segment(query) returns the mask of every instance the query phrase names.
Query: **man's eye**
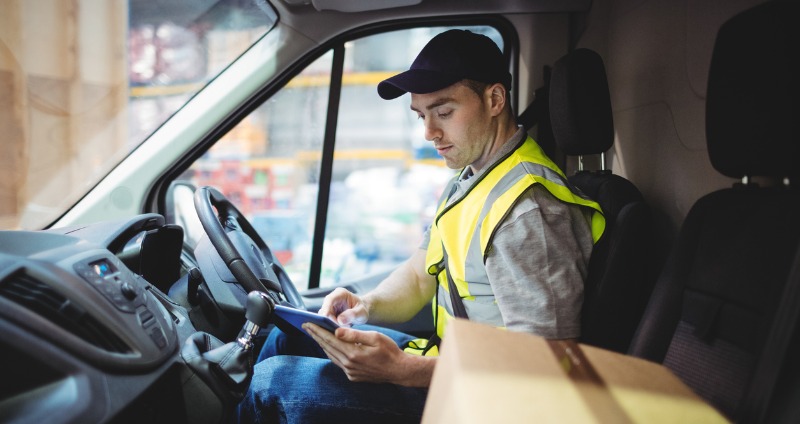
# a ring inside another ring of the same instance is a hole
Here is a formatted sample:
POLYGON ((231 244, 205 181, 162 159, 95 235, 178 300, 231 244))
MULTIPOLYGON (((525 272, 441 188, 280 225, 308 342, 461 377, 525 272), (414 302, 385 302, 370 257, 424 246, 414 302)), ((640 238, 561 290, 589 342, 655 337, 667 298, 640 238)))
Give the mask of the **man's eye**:
POLYGON ((452 111, 448 111, 446 112, 440 112, 436 115, 440 118, 445 118, 451 115, 452 111))

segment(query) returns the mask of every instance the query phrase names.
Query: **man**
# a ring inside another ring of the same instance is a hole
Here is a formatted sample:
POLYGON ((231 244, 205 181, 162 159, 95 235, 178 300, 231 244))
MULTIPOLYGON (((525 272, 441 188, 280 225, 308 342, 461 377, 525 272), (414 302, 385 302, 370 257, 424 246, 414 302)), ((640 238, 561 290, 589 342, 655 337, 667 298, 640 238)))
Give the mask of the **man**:
POLYGON ((450 168, 462 170, 449 185, 421 248, 371 292, 360 296, 339 288, 326 297, 320 312, 343 324, 334 334, 309 323, 304 326, 318 346, 305 337, 289 337, 278 331, 272 331, 255 369, 252 385, 239 410, 241 421, 284 420, 291 422, 419 422, 446 321, 456 316, 554 339, 579 337, 583 283, 592 246, 603 231, 604 221, 598 205, 571 191, 562 173, 516 123, 507 98, 512 81, 501 52, 488 37, 461 30, 453 30, 437 35, 422 49, 409 70, 379 83, 378 94, 386 100, 411 92, 411 108, 425 125, 425 135, 450 168), (403 322, 410 319, 433 298, 436 332, 430 341, 379 328, 348 328, 353 325, 403 322))

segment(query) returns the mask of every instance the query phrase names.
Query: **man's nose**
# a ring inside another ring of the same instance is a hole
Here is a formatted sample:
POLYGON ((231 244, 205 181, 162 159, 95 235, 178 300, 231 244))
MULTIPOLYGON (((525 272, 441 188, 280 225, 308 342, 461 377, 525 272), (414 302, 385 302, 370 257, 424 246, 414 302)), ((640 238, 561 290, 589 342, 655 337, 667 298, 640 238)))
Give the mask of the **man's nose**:
POLYGON ((432 141, 438 138, 441 138, 441 131, 438 126, 433 124, 432 120, 426 119, 424 124, 425 130, 425 140, 432 141))

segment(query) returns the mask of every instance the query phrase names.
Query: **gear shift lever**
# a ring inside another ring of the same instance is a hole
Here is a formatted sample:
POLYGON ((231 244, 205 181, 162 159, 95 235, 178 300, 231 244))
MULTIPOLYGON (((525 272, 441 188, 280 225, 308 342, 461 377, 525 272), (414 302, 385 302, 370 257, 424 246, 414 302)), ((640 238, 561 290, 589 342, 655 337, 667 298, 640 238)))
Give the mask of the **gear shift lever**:
POLYGON ((187 339, 181 351, 181 355, 184 361, 194 373, 198 375, 223 403, 225 411, 230 411, 241 400, 249 385, 253 372, 252 340, 262 326, 267 324, 274 309, 274 302, 268 294, 254 291, 248 294, 245 317, 247 321, 235 341, 224 344, 218 339, 212 335, 202 332, 195 333, 187 339))
POLYGON ((241 349, 250 350, 253 345, 252 340, 259 330, 269 322, 269 318, 274 310, 274 302, 266 293, 255 291, 248 293, 245 317, 247 320, 236 341, 241 349))

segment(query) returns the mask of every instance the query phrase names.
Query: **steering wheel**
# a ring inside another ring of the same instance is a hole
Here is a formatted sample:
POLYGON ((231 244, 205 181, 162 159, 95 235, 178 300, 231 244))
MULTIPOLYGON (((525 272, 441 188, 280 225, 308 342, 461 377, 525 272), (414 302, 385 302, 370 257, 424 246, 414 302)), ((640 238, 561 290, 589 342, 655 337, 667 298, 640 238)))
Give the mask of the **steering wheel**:
POLYGON ((211 243, 238 283, 248 292, 254 291, 267 292, 277 304, 288 303, 297 308, 305 309, 302 297, 280 263, 258 233, 240 211, 220 192, 216 188, 206 186, 197 189, 194 195, 194 203, 200 221, 211 243))

